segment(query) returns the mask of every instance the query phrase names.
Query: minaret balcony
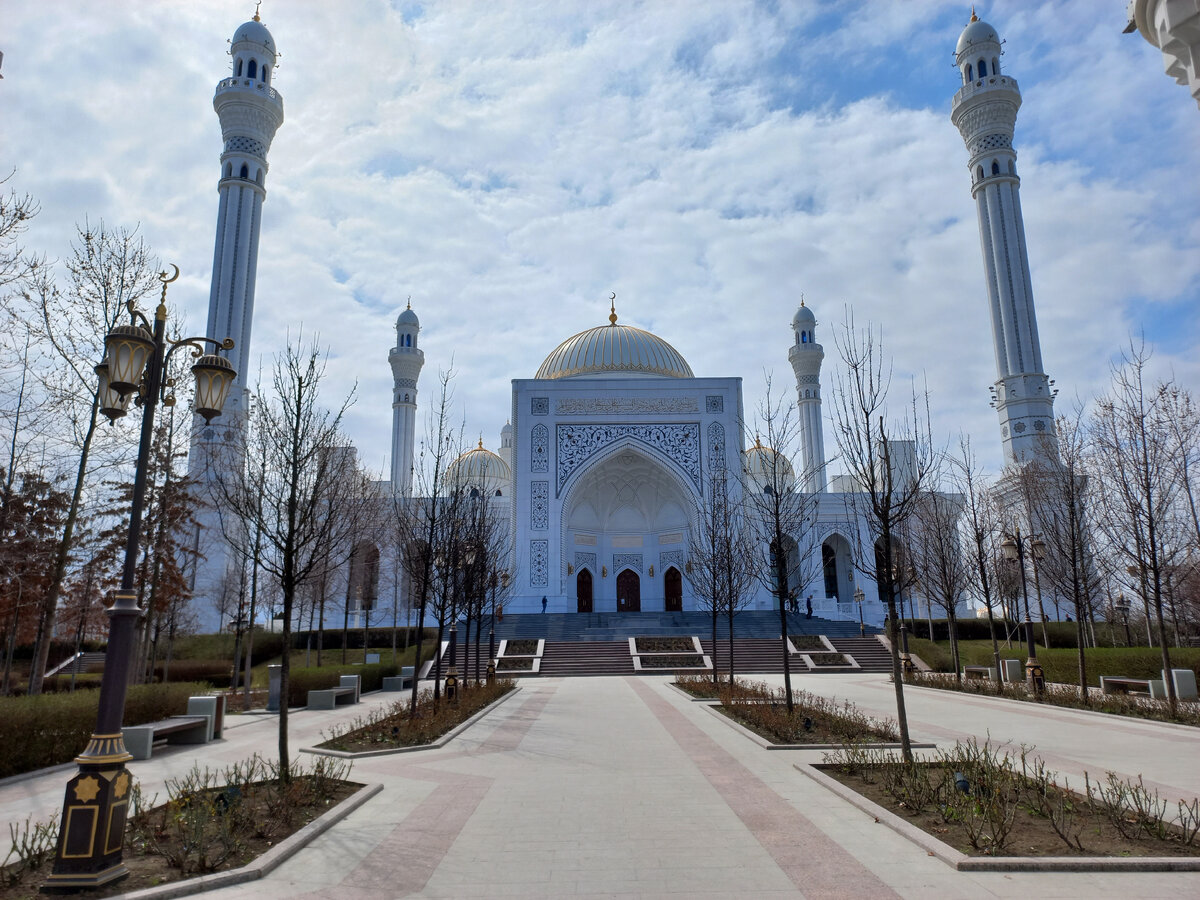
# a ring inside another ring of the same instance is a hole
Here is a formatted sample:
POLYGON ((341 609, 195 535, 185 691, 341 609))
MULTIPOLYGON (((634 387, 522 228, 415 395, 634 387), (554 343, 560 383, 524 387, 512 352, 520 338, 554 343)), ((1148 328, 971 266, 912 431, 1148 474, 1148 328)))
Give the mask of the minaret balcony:
POLYGON ((271 86, 263 82, 247 78, 230 77, 219 81, 213 98, 232 91, 243 91, 250 89, 282 105, 282 96, 271 86))
POLYGON ((962 102, 977 93, 1001 89, 1019 94, 1019 88, 1016 80, 1006 75, 997 75, 974 81, 964 85, 954 95, 952 106, 956 107, 962 102))

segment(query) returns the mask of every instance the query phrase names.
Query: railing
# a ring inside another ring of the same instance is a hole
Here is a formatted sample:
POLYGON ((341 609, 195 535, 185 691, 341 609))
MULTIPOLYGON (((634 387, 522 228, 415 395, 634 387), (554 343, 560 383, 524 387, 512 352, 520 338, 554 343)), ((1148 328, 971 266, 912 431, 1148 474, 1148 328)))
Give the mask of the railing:
POLYGON ((954 94, 953 104, 957 104, 964 99, 977 91, 996 86, 997 84, 1009 87, 1015 91, 1019 90, 1016 79, 1002 75, 990 76, 984 79, 978 79, 963 86, 954 94))
POLYGON ((229 89, 245 87, 253 87, 260 92, 272 99, 282 99, 276 90, 265 83, 252 79, 244 78, 230 77, 222 80, 217 84, 216 93, 219 94, 229 89))

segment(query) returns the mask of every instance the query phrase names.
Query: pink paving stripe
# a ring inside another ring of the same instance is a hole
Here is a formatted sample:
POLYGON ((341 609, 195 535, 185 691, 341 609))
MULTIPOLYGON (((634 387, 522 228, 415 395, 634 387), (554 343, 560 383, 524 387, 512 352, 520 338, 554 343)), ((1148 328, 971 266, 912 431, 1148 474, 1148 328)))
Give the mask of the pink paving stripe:
POLYGON ((638 678, 627 678, 633 689, 756 839, 808 900, 836 900, 867 897, 877 900, 899 896, 803 815, 638 678))
MULTIPOLYGON (((398 767, 395 772, 405 778, 435 782, 439 785, 361 861, 338 886, 337 896, 353 900, 386 896, 399 897, 422 891, 494 782, 493 778, 438 770, 428 767, 449 759, 516 750, 557 689, 555 684, 542 689, 495 729, 490 737, 476 749, 443 756, 424 765, 411 764, 398 767)), ((305 895, 311 897, 328 897, 328 890, 305 895)))

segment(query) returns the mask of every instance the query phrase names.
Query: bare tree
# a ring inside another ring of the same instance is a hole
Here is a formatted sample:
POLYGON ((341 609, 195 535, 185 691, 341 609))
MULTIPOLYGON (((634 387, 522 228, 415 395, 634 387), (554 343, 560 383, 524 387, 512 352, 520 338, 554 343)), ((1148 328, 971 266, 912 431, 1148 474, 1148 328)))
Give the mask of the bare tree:
POLYGON ((722 461, 710 471, 706 494, 695 499, 686 568, 693 591, 703 608, 711 613, 711 638, 713 653, 713 681, 718 681, 717 650, 719 616, 725 615, 728 627, 728 677, 731 687, 735 679, 734 632, 735 613, 747 605, 756 581, 754 568, 757 554, 757 538, 747 518, 743 483, 729 472, 722 461))
POLYGON ((967 435, 961 434, 959 445, 959 456, 950 458, 953 482, 964 500, 963 515, 959 521, 969 552, 971 561, 967 571, 967 589, 986 610, 993 653, 995 672, 999 675, 1001 667, 994 612, 1000 600, 995 581, 991 574, 994 569, 993 562, 998 554, 999 535, 996 526, 999 517, 995 509, 991 489, 985 482, 967 435))
POLYGON ((834 377, 834 429, 839 450, 849 474, 858 483, 858 492, 848 495, 865 527, 870 546, 856 555, 858 569, 878 583, 892 627, 891 652, 897 715, 904 760, 913 760, 903 693, 904 676, 899 657, 896 602, 897 586, 907 567, 902 565, 900 535, 912 519, 934 471, 937 458, 928 430, 927 395, 923 406, 914 388, 904 414, 888 426, 885 422, 892 367, 884 360, 881 331, 877 336, 870 326, 859 331, 849 311, 835 341, 845 368, 834 377), (902 440, 896 441, 889 434, 898 434, 902 440))
POLYGON ((753 575, 777 598, 780 621, 780 640, 788 714, 793 711, 787 614, 789 603, 803 592, 815 577, 814 554, 816 507, 819 495, 803 492, 800 487, 808 481, 809 472, 795 473, 790 457, 799 457, 800 421, 793 403, 773 397, 771 376, 767 374, 763 399, 755 417, 756 444, 744 453, 745 469, 744 492, 745 514, 757 537, 758 553, 753 575), (765 435, 766 446, 760 442, 765 435))
POLYGON ((1093 467, 1104 499, 1098 519, 1110 545, 1124 557, 1137 580, 1144 600, 1155 614, 1167 691, 1168 702, 1174 714, 1177 704, 1163 613, 1165 571, 1171 563, 1169 546, 1165 541, 1179 488, 1179 468, 1172 452, 1171 430, 1164 418, 1170 409, 1171 385, 1148 383, 1147 365, 1151 356, 1144 344, 1130 344, 1119 365, 1113 366, 1110 393, 1097 401, 1092 419, 1092 432, 1096 455, 1104 464, 1093 467))
POLYGON ((289 777, 288 700, 292 623, 299 591, 313 584, 321 573, 338 565, 358 514, 367 501, 368 486, 340 432, 341 421, 354 396, 352 392, 333 412, 322 405, 320 391, 324 373, 321 351, 314 340, 306 346, 291 343, 276 358, 272 374, 272 395, 259 401, 259 427, 251 433, 246 459, 264 459, 263 476, 254 484, 247 483, 256 473, 249 466, 226 473, 217 484, 220 499, 251 529, 259 529, 265 550, 260 560, 262 569, 278 579, 282 598, 283 656, 281 670, 281 697, 278 744, 282 776, 289 777), (257 491, 262 502, 249 501, 257 491))
POLYGON ((961 544, 959 523, 964 513, 964 498, 939 491, 931 484, 932 489, 918 499, 909 533, 908 549, 917 578, 929 600, 938 605, 946 614, 955 678, 961 680, 962 672, 957 633, 957 610, 966 593, 970 578, 970 569, 961 544))

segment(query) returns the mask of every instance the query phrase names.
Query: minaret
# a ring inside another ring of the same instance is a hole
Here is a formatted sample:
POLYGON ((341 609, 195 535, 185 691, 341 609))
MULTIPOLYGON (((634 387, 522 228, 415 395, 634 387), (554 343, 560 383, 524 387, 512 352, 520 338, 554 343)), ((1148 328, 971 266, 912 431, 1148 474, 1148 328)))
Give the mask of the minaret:
POLYGON ((798 396, 798 412, 801 442, 801 489, 810 493, 823 493, 826 489, 826 480, 820 387, 820 370, 824 355, 822 346, 815 341, 816 316, 805 305, 802 297, 800 306, 793 319, 792 324, 795 340, 788 355, 795 374, 798 396))
POLYGON ((417 391, 417 383, 425 356, 418 346, 419 320, 409 304, 396 321, 397 342, 388 357, 394 377, 391 479, 393 495, 410 496, 412 489, 417 391))
POLYGON ((963 85, 953 97, 951 120, 958 127, 968 151, 973 196, 976 202, 998 377, 993 388, 993 404, 998 411, 1005 463, 1021 465, 1033 461, 1052 461, 1057 459, 1051 382, 1045 374, 1039 342, 1019 193, 1020 186, 1012 140, 1021 97, 1016 80, 1000 72, 1001 42, 995 29, 973 15, 957 42, 956 61, 963 85))
MULTIPOLYGON (((218 338, 233 337, 235 349, 221 352, 229 357, 238 374, 217 428, 198 427, 197 446, 212 449, 212 442, 229 439, 228 428, 241 428, 247 411, 247 382, 254 377, 250 353, 258 252, 268 153, 273 138, 283 119, 283 100, 271 84, 276 58, 275 42, 256 12, 252 20, 240 25, 232 39, 230 50, 232 74, 218 82, 213 103, 221 124, 224 147, 220 158, 219 203, 206 335, 218 338)), ((213 457, 205 453, 193 454, 193 473, 197 473, 197 455, 204 462, 213 457)))
POLYGON ((512 455, 512 450, 513 428, 510 421, 505 424, 501 430, 501 438, 500 447, 498 454, 511 469, 513 464, 512 455))

